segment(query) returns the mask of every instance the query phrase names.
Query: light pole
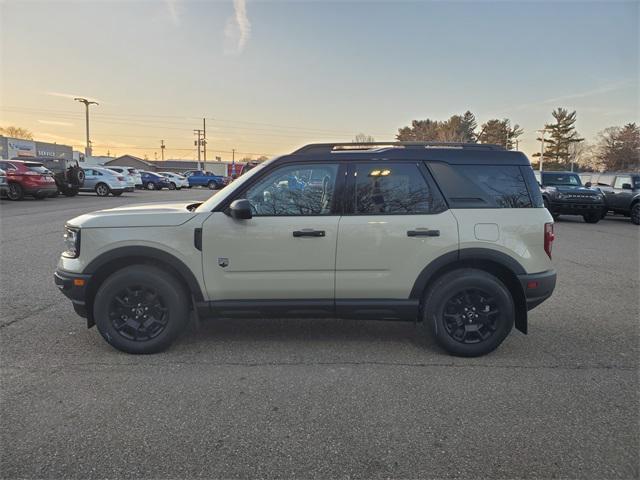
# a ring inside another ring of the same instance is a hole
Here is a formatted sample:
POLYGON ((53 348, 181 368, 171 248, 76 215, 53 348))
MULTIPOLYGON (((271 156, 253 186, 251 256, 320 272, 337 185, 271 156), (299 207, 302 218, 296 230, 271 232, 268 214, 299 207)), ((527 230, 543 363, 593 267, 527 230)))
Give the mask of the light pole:
POLYGON ((86 140, 85 157, 88 157, 92 155, 92 151, 90 138, 89 131, 89 105, 99 105, 98 102, 92 101, 85 98, 74 98, 74 100, 84 104, 85 105, 86 123, 86 140))
POLYGON ((537 131, 541 133, 541 151, 540 158, 539 171, 542 172, 543 163, 544 151, 545 138, 544 137, 545 133, 549 130, 545 129, 542 129, 537 131))

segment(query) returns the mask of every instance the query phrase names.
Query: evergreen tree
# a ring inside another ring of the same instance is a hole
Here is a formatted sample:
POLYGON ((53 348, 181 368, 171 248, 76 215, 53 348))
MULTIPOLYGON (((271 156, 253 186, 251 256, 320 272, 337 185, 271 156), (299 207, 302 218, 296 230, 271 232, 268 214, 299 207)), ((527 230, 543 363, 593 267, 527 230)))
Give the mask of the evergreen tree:
POLYGON ((514 148, 515 140, 524 132, 517 123, 512 128, 509 119, 497 120, 499 119, 491 119, 482 125, 481 133, 478 139, 481 143, 501 145, 510 150, 514 148))
MULTIPOLYGON (((544 155, 545 165, 551 168, 555 168, 568 169, 570 162, 570 146, 574 143, 585 140, 580 137, 575 129, 576 115, 576 111, 570 112, 566 109, 562 108, 557 108, 551 113, 556 122, 545 125, 545 129, 550 134, 545 139, 545 146, 544 155)), ((539 157, 539 152, 533 155, 539 157)), ((540 137, 537 141, 541 141, 540 137)))
POLYGON ((439 121, 430 119, 420 120, 413 120, 411 126, 400 128, 396 137, 398 141, 428 141, 455 142, 476 143, 476 139, 475 130, 477 126, 474 114, 468 111, 462 115, 454 115, 445 121, 439 121))

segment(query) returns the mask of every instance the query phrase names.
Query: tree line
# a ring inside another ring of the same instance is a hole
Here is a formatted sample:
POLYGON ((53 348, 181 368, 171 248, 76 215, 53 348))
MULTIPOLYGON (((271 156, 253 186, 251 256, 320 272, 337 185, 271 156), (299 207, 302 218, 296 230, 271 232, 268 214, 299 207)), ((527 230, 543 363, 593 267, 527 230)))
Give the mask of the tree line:
MULTIPOLYGON (((587 142, 578 133, 575 127, 577 112, 558 107, 552 111, 553 120, 544 126, 544 136, 543 169, 548 170, 568 170, 572 168, 588 171, 640 170, 640 128, 633 122, 620 127, 610 127, 600 132, 594 143, 587 142)), ((500 145, 510 150, 518 148, 519 137, 525 132, 518 124, 513 124, 510 119, 490 119, 479 127, 474 114, 470 110, 462 114, 453 115, 448 119, 442 121, 428 118, 423 120, 413 120, 410 125, 399 128, 395 138, 399 141, 422 141, 494 144, 500 145)), ((355 137, 354 142, 365 143, 376 141, 373 137, 360 133, 355 137)), ((541 151, 532 155, 532 162, 539 165, 541 151)), ((537 140, 541 142, 543 137, 538 136, 537 140)))

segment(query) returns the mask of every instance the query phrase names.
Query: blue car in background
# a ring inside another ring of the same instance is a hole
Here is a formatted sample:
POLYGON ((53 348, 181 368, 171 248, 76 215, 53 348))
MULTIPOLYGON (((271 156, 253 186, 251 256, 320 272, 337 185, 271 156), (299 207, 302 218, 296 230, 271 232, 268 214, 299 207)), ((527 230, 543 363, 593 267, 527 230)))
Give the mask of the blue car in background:
POLYGON ((207 171, 195 170, 190 171, 186 171, 183 175, 187 177, 190 187, 199 186, 205 186, 212 190, 222 189, 225 185, 225 181, 224 177, 212 173, 207 171))
POLYGON ((164 188, 170 189, 170 183, 168 179, 156 173, 152 172, 144 171, 140 171, 142 183, 143 187, 149 190, 160 190, 164 188))

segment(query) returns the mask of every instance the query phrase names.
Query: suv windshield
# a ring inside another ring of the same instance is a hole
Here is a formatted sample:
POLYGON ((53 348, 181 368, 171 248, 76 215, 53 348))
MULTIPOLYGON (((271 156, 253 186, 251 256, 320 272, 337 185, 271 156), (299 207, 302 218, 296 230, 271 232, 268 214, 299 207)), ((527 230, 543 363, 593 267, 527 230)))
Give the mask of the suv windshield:
POLYGON ((548 186, 582 186, 579 176, 576 174, 561 174, 543 173, 542 177, 543 185, 548 186))

